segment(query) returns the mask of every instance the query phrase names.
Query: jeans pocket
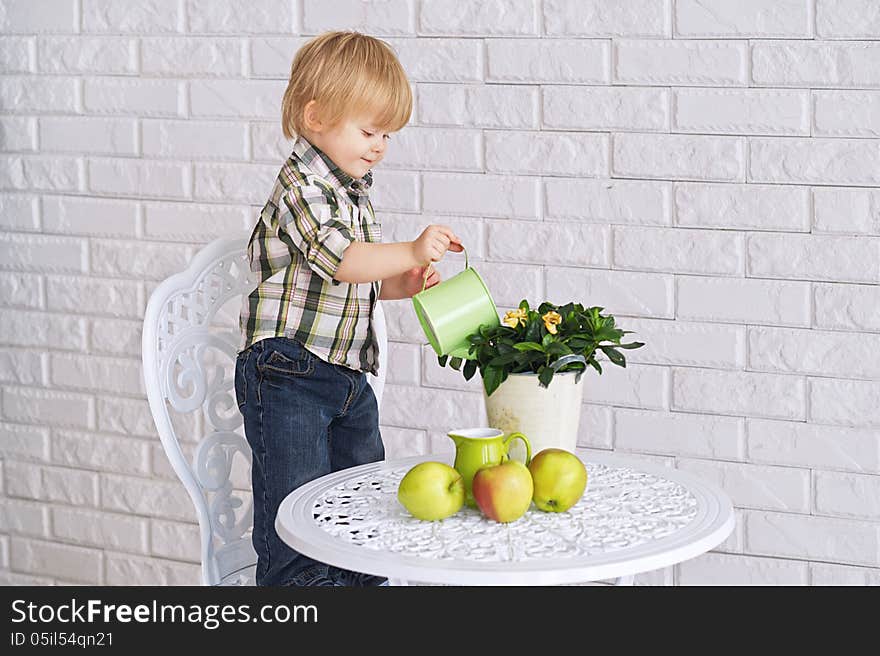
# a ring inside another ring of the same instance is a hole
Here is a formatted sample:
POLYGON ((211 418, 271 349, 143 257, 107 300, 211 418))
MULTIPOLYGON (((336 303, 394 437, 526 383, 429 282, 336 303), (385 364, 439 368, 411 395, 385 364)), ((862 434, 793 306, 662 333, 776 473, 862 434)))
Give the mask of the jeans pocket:
POLYGON ((267 341, 263 355, 258 362, 258 366, 264 375, 273 373, 291 376, 308 376, 314 372, 316 356, 311 353, 303 346, 297 342, 286 338, 275 338, 267 341))
POLYGON ((237 356, 235 364, 234 383, 234 391, 238 408, 242 410, 247 400, 247 375, 246 368, 250 353, 250 349, 241 353, 237 356))

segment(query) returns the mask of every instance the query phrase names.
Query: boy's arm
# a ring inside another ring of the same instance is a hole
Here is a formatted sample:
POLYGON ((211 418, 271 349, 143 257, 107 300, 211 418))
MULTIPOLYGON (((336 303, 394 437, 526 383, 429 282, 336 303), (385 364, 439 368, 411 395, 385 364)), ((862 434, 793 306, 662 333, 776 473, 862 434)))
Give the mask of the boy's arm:
POLYGON ((415 256, 414 242, 377 243, 353 241, 344 250, 342 259, 333 278, 341 282, 352 283, 362 283, 383 280, 383 286, 391 279, 412 268, 422 266, 415 256))

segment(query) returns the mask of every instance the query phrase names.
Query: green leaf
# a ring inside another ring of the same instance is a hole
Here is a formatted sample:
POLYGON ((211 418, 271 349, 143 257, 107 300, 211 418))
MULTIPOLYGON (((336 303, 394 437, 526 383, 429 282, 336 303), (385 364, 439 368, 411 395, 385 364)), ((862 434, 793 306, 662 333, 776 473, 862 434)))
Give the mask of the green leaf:
POLYGON ((600 364, 594 359, 590 359, 589 363, 601 376, 602 372, 602 368, 600 364))
POLYGON ((616 346, 616 348, 627 349, 633 349, 640 348, 646 344, 639 342, 631 342, 633 343, 620 344, 616 346))
POLYGON ((500 384, 502 379, 502 370, 494 367, 487 367, 482 371, 484 388, 488 397, 497 389, 500 384))
POLYGON ((520 310, 524 310, 529 311, 530 309, 527 299, 523 299, 520 303, 518 307, 520 310))
POLYGON ((500 355, 492 359, 488 364, 488 366, 501 368, 515 361, 519 355, 520 351, 515 351, 513 352, 500 355))
POLYGON ((459 370, 462 363, 462 358, 460 357, 453 357, 450 361, 450 365, 453 369, 458 370, 459 370))
POLYGON ((542 340, 542 344, 545 349, 556 340, 555 336, 549 333, 544 335, 542 340))
POLYGON ((555 373, 553 369, 549 367, 542 367, 542 368, 538 375, 539 383, 545 387, 549 386, 550 383, 555 373))
POLYGON ((448 355, 440 355, 442 356, 438 356, 438 362, 441 367, 445 367, 448 357, 448 355))
POLYGON ((626 364, 625 358, 620 352, 616 351, 614 347, 606 346, 600 346, 599 348, 608 356, 612 363, 625 368, 626 364))
POLYGON ((544 352, 544 349, 542 345, 535 342, 521 342, 513 345, 513 349, 514 348, 520 351, 535 351, 544 352))
POLYGON ((465 380, 469 381, 476 373, 478 364, 476 360, 468 360, 464 366, 463 373, 465 380))

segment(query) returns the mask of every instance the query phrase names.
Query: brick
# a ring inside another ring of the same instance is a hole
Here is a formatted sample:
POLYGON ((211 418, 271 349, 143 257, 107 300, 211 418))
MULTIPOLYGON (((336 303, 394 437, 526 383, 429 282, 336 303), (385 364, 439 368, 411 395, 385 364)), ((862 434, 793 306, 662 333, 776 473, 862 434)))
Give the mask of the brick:
POLYGON ((0 193, 0 225, 6 230, 18 232, 22 231, 29 232, 40 230, 39 209, 39 201, 37 196, 32 196, 16 194, 0 193))
POLYGON ((44 283, 41 276, 33 274, 3 273, 0 276, 0 295, 4 300, 4 308, 9 309, 15 307, 30 309, 45 309, 44 283))
POLYGON ((240 77, 243 73, 243 64, 245 60, 245 42, 237 38, 207 38, 173 37, 171 38, 144 38, 141 42, 141 60, 142 74, 175 77, 203 76, 210 77, 240 77))
POLYGON ((816 327, 822 328, 880 332, 880 287, 875 286, 836 284, 815 284, 814 288, 815 292, 815 305, 816 327))
POLYGON ((415 212, 419 210, 419 191, 421 183, 421 175, 416 173, 388 170, 381 170, 376 174, 370 193, 370 199, 375 209, 380 212, 388 211, 415 212))
POLYGON ((851 381, 815 378, 810 380, 810 420, 815 422, 857 427, 880 427, 880 382, 862 381, 851 381))
POLYGON ((436 128, 431 129, 415 127, 410 127, 393 136, 382 164, 391 168, 411 170, 416 169, 466 171, 483 171, 483 138, 481 132, 476 130, 459 130, 436 128))
POLYGON ((123 394, 136 395, 145 394, 141 372, 140 362, 118 358, 97 357, 92 355, 84 356, 61 354, 50 354, 51 382, 54 387, 94 391, 118 392, 123 394))
MULTIPOLYGON (((534 35, 538 33, 536 0, 500 0, 490 3, 486 3, 479 0, 422 0, 419 16, 419 34, 442 35, 457 35, 461 34, 482 36, 503 35, 534 35)), ((313 3, 319 0, 306 0, 313 3)))
POLYGON ((100 317, 93 319, 89 319, 89 343, 90 351, 97 354, 140 357, 142 350, 142 332, 143 320, 117 320, 100 317))
POLYGON ((9 533, 19 536, 45 538, 49 536, 49 505, 14 499, 1 499, 0 504, 0 531, 9 533))
POLYGON ((880 349, 880 335, 865 334, 854 340, 851 334, 839 332, 822 332, 815 330, 798 330, 764 327, 750 327, 748 336, 749 350, 749 368, 753 370, 797 373, 833 377, 880 379, 880 361, 874 356, 880 349))
POLYGON ((139 282, 97 278, 49 276, 46 285, 48 302, 47 307, 51 311, 77 313, 87 313, 91 315, 142 317, 138 296, 139 282))
POLYGON ((424 210, 441 214, 461 214, 473 216, 492 216, 528 219, 538 217, 538 181, 530 178, 494 175, 461 175, 437 173, 423 176, 422 182, 423 204, 424 210))
POLYGON ((8 32, 3 31, 6 35, 0 45, 0 69, 4 74, 19 73, 28 73, 33 70, 35 57, 35 37, 18 37, 8 36, 8 32))
MULTIPOLYGON (((155 426, 147 401, 142 399, 136 400, 102 396, 97 399, 97 429, 102 432, 144 437, 154 439, 158 437, 155 426)), ((189 434, 197 433, 193 427, 194 417, 189 416, 188 420, 190 427, 189 434)))
POLYGON ((810 232, 810 197, 808 188, 773 185, 735 184, 676 183, 674 197, 676 225, 707 228, 762 230, 777 230, 787 232, 810 232))
POLYGON ((193 521, 195 517, 195 509, 183 485, 179 483, 167 483, 149 479, 109 474, 100 474, 102 509, 150 517, 157 517, 187 521, 193 521))
POLYGON ((119 555, 108 553, 106 557, 106 585, 151 585, 174 586, 192 586, 199 585, 201 579, 200 569, 198 565, 156 558, 136 558, 126 554, 119 555))
POLYGON ((756 586, 782 586, 809 585, 809 563, 775 558, 762 558, 750 556, 718 553, 713 552, 682 562, 676 566, 679 573, 678 584, 684 586, 702 585, 719 586, 745 585, 756 586))
POLYGON ((39 352, 20 351, 7 348, 3 348, 0 352, 0 381, 22 385, 42 385, 46 382, 44 374, 44 354, 39 352))
POLYGON ((382 408, 382 424, 401 426, 413 429, 428 429, 438 425, 446 425, 449 417, 457 417, 457 422, 464 422, 468 425, 477 425, 469 422, 480 421, 479 417, 484 413, 483 401, 480 395, 472 393, 443 390, 416 388, 409 386, 385 385, 382 408))
POLYGON ((189 94, 192 117, 199 118, 269 119, 276 120, 280 118, 281 102, 286 85, 286 81, 274 80, 194 80, 189 83, 189 94))
POLYGON ((47 76, 11 76, 5 75, 0 78, 0 109, 6 112, 42 112, 53 113, 77 111, 78 83, 74 78, 47 76))
POLYGON ((745 327, 693 322, 626 318, 626 329, 636 333, 625 339, 643 342, 645 346, 636 353, 641 362, 655 364, 705 367, 723 369, 741 369, 745 367, 746 350, 745 327))
POLYGON ((278 166, 273 165, 243 164, 221 164, 195 163, 194 168, 194 194, 196 200, 249 203, 261 206, 266 200, 278 175, 278 166))
POLYGON ((748 0, 732 3, 721 0, 678 0, 675 5, 675 32, 676 36, 699 37, 759 38, 764 37, 791 38, 812 38, 812 16, 810 0, 748 0))
POLYGON ((860 521, 765 512, 751 512, 746 515, 746 549, 753 554, 843 563, 875 565, 880 547, 880 531, 875 523, 860 521))
POLYGON ((539 89, 526 86, 497 84, 489 85, 455 84, 425 84, 418 84, 417 107, 420 123, 436 125, 493 127, 509 129, 538 127, 539 89))
POLYGON ((664 413, 614 408, 614 445, 616 449, 635 452, 732 460, 742 460, 745 452, 743 420, 739 418, 679 413, 664 413))
POLYGON ((607 83, 611 81, 611 47, 608 41, 556 39, 550 40, 524 39, 500 39, 487 41, 487 80, 494 81, 551 83, 607 83))
POLYGON ((733 89, 677 89, 674 94, 673 130, 678 132, 737 134, 796 135, 810 135, 810 94, 806 91, 782 90, 778 91, 751 89, 747 90, 733 89))
POLYGON ((750 461, 772 464, 798 466, 826 470, 836 470, 863 473, 880 473, 880 434, 876 430, 861 428, 848 428, 828 425, 749 419, 747 423, 748 456, 750 461))
POLYGON ((813 205, 814 209, 813 232, 824 232, 858 234, 880 235, 880 190, 828 188, 813 188, 813 205))
POLYGON ((53 536, 61 540, 75 543, 82 546, 88 546, 142 554, 148 553, 147 521, 143 519, 107 513, 64 508, 52 508, 52 516, 53 536))
MULTIPOLYGON (((42 461, 48 459, 49 451, 49 428, 8 423, 0 423, 0 443, 5 458, 13 458, 17 460, 42 461)), ((4 358, 0 358, 1 363, 4 358)))
POLYGON ((745 144, 742 138, 724 136, 625 134, 614 134, 613 143, 613 174, 618 176, 644 178, 662 178, 740 182, 745 181, 745 144))
POLYGON ((553 86, 544 87, 543 100, 543 125, 550 128, 649 132, 654 131, 668 131, 670 98, 668 89, 625 87, 553 86))
POLYGON ((410 82, 476 82, 483 81, 484 61, 482 40, 472 39, 438 38, 422 38, 420 39, 389 39, 388 43, 392 46, 410 82))
POLYGON ((304 37, 289 37, 254 37, 249 39, 249 67, 250 77, 263 77, 287 79, 290 73, 292 62, 296 53, 310 38, 304 37))
POLYGON ((880 476, 874 475, 816 471, 816 512, 820 514, 850 517, 858 519, 875 520, 880 519, 880 476))
POLYGON ((287 0, 266 0, 257 6, 247 0, 189 0, 185 6, 185 11, 188 31, 192 33, 231 33, 258 34, 289 33, 296 30, 295 5, 287 0))
POLYGON ((546 193, 545 219, 576 219, 587 222, 635 225, 671 225, 671 183, 618 180, 573 180, 547 179, 544 183, 546 193))
POLYGON ((191 193, 191 167, 187 164, 168 163, 157 161, 121 159, 94 159, 88 160, 88 190, 101 194, 142 197, 156 197, 189 198, 191 193))
POLYGON ((0 122, 0 145, 4 151, 32 152, 36 150, 37 120, 33 118, 15 117, 1 117, 0 122))
POLYGON ((610 263, 611 232, 609 228, 580 223, 568 223, 536 224, 532 222, 494 221, 488 223, 488 256, 495 260, 506 260, 542 264, 547 260, 546 254, 550 253, 554 263, 560 265, 609 267, 610 263))
POLYGON ((39 72, 67 74, 86 73, 129 75, 138 73, 137 50, 137 42, 133 39, 117 37, 94 37, 77 36, 73 37, 41 37, 37 39, 37 67, 39 72))
POLYGON ((577 439, 577 445, 598 448, 611 449, 613 444, 613 436, 612 427, 614 420, 611 408, 590 404, 583 404, 577 439))
POLYGON ((677 299, 676 318, 737 323, 801 326, 810 327, 810 285, 802 282, 779 282, 750 279, 729 279, 698 277, 678 277, 677 282, 677 299))
POLYGON ((75 0, 7 0, 4 4, 4 10, 0 15, 0 29, 4 34, 29 33, 73 33, 78 31, 77 4, 75 0))
POLYGON ((43 313, 22 311, 10 312, 6 311, 3 321, 0 321, 0 341, 8 345, 50 347, 54 349, 83 350, 85 346, 85 322, 83 318, 43 313))
POLYGON ((486 132, 486 169, 490 172, 508 172, 518 174, 551 175, 564 175, 587 177, 608 176, 610 167, 610 141, 607 135, 552 132, 486 132))
POLYGON ((112 241, 100 241, 96 240, 91 242, 91 269, 93 273, 104 276, 156 280, 162 280, 186 267, 191 259, 190 248, 184 245, 170 244, 155 244, 140 242, 121 243, 112 241))
POLYGON ((880 137, 880 91, 863 91, 850 90, 846 91, 813 91, 815 136, 880 137))
POLYGON ((750 142, 749 179, 760 182, 805 183, 852 185, 880 185, 880 146, 876 141, 859 139, 788 139, 752 138, 750 142))
POLYGON ((816 31, 818 36, 827 39, 839 39, 862 38, 875 39, 880 37, 880 7, 872 0, 817 0, 816 9, 816 31))
MULTIPOLYGON (((603 370, 601 380, 585 386, 584 393, 584 401, 588 403, 644 409, 665 410, 669 408, 670 375, 668 368, 649 366, 641 366, 630 361, 625 369, 613 364, 603 356, 597 357, 603 370)), ((638 356, 632 356, 633 360, 638 356)))
POLYGON ((42 200, 42 222, 46 232, 82 236, 135 238, 137 233, 137 206, 134 202, 108 199, 67 196, 45 196, 42 200))
POLYGON ((418 386, 421 379, 421 364, 420 349, 418 345, 411 344, 389 343, 387 382, 391 384, 410 385, 418 386))
POLYGON ((177 203, 150 203, 144 203, 144 234, 148 239, 176 242, 199 242, 203 243, 213 240, 218 234, 232 234, 237 232, 243 235, 251 228, 252 219, 250 211, 243 207, 177 203))
POLYGON ((86 245, 83 240, 64 237, 7 234, 0 234, 0 268, 44 272, 85 272, 87 264, 86 259, 86 245))
POLYGON ((729 232, 672 228, 618 227, 613 230, 615 268, 681 273, 699 273, 725 275, 742 275, 744 271, 744 240, 742 235, 729 232))
POLYGON ((844 282, 862 282, 875 283, 880 282, 880 239, 871 237, 844 237, 830 236, 757 233, 749 236, 747 243, 748 275, 769 278, 792 278, 844 282))
POLYGON ((615 83, 661 85, 746 86, 748 82, 747 41, 668 41, 652 40, 638 41, 620 40, 615 43, 615 58, 614 79, 615 83))
POLYGON ((247 124, 234 122, 144 120, 142 124, 143 146, 143 154, 148 157, 169 158, 185 160, 202 159, 218 159, 243 160, 247 158, 247 124))
POLYGON ((280 122, 267 123, 251 122, 250 129, 250 136, 252 156, 253 161, 265 161, 275 163, 279 163, 283 161, 291 154, 293 142, 288 140, 284 137, 281 129, 280 122))
POLYGON ((57 430, 54 435, 52 446, 52 462, 60 465, 125 474, 142 475, 149 475, 150 442, 124 437, 66 430, 57 430))
POLYGON ((88 33, 97 32, 147 34, 177 32, 183 21, 182 6, 177 0, 89 0, 82 5, 82 21, 83 31, 88 33))
POLYGON ((100 78, 87 78, 83 81, 83 107, 87 112, 95 114, 129 114, 147 117, 156 116, 176 116, 182 113, 181 108, 185 94, 185 83, 175 80, 146 79, 142 78, 132 79, 104 77, 100 78))
POLYGON ((809 513, 811 492, 810 470, 790 467, 783 467, 679 458, 677 462, 677 469, 690 473, 723 489, 731 498, 732 502, 736 507, 783 511, 793 513, 809 513))
POLYGON ((34 540, 12 538, 10 542, 11 568, 16 571, 26 573, 37 573, 75 582, 94 585, 102 584, 102 572, 103 554, 101 550, 34 540))
POLYGON ((0 190, 26 190, 30 192, 39 190, 50 191, 76 191, 83 188, 83 162, 79 159, 70 157, 34 155, 0 157, 0 190))
POLYGON ((386 453, 386 458, 391 459, 425 455, 429 453, 426 431, 392 427, 382 427, 381 431, 386 453))
POLYGON ((68 427, 90 429, 94 427, 94 398, 88 395, 52 390, 28 388, 4 387, 2 399, 3 418, 9 421, 47 426, 68 427))
POLYGON ((598 0, 546 0, 543 4, 543 17, 546 34, 563 36, 572 35, 594 37, 656 37, 669 36, 672 30, 665 0, 627 0, 609 3, 598 0))
POLYGON ((611 315, 621 314, 657 318, 662 317, 669 318, 673 317, 673 279, 671 275, 577 269, 547 266, 547 279, 546 288, 553 296, 582 303, 586 306, 603 306, 611 315))
POLYGON ((718 414, 786 419, 806 419, 806 406, 807 396, 806 383, 803 377, 775 374, 723 371, 700 369, 676 368, 673 372, 673 410, 689 411, 718 414))
POLYGON ((880 87, 880 44, 870 43, 796 42, 769 41, 752 44, 752 79, 757 86, 804 87, 880 87))
POLYGON ((500 306, 517 307, 522 299, 527 299, 534 308, 541 302, 542 281, 542 271, 539 265, 521 265, 506 263, 480 263, 479 271, 496 304, 500 306))
POLYGON ((132 119, 117 119, 78 117, 74 118, 51 117, 40 118, 39 133, 41 150, 75 153, 90 153, 116 155, 138 155, 137 142, 137 123, 132 119))
POLYGON ((149 520, 150 553, 157 556, 196 563, 201 563, 201 545, 199 527, 195 524, 188 524, 153 519, 149 520))
POLYGON ((98 499, 97 474, 89 471, 56 467, 44 467, 16 462, 7 463, 9 491, 10 495, 74 505, 96 506, 98 499))
POLYGON ((825 563, 810 563, 811 583, 815 586, 840 586, 844 585, 851 586, 880 586, 880 569, 874 569, 836 565, 825 563))

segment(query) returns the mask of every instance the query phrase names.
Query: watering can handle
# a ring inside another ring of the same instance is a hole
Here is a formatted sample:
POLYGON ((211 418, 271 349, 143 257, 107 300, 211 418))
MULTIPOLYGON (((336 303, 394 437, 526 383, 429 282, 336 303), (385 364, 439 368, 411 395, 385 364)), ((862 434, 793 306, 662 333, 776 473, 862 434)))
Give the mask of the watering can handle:
MULTIPOLYGON (((423 284, 422 291, 425 291, 427 279, 430 275, 431 265, 429 262, 429 266, 426 269, 425 274, 423 280, 423 284)), ((465 269, 467 269, 469 265, 468 264, 468 256, 467 251, 462 244, 462 250, 465 255, 465 269)))

